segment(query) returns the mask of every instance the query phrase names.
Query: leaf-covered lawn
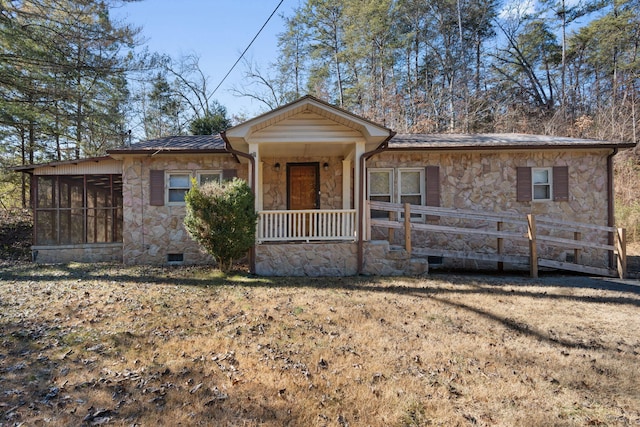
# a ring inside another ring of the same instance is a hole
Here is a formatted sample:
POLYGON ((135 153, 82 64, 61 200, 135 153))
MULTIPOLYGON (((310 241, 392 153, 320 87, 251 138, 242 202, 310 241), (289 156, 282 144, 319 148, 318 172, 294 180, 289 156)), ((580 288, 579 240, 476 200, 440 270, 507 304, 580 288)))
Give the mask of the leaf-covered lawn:
POLYGON ((203 268, 162 268, 89 265, 40 266, 29 264, 0 265, 0 425, 263 425, 348 426, 492 425, 639 425, 640 417, 640 293, 635 286, 619 286, 617 291, 591 288, 608 282, 550 276, 537 280, 521 277, 434 275, 428 278, 257 278, 242 274, 228 276, 203 268))

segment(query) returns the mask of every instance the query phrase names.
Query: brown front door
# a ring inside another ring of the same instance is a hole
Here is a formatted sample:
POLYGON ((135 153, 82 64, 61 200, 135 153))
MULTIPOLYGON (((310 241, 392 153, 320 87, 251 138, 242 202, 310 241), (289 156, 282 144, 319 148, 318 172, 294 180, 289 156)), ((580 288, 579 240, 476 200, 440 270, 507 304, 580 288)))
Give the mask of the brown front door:
POLYGON ((287 182, 288 192, 287 209, 292 210, 296 210, 319 209, 319 163, 292 163, 287 165, 287 182))

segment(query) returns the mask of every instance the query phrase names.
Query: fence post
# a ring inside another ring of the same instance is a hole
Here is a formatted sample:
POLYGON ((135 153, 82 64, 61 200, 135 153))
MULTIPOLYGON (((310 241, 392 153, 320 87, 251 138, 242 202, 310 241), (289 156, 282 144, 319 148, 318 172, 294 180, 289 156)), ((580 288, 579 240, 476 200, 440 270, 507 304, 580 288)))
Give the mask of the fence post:
MULTIPOLYGON (((395 233, 395 232, 394 228, 389 228, 388 230, 388 234, 389 244, 393 244, 395 233)), ((388 215, 389 221, 395 221, 396 219, 396 212, 392 211, 389 211, 388 215)))
MULTIPOLYGON (((574 248, 574 263, 579 264, 581 263, 581 257, 582 249, 578 248, 574 248)), ((579 241, 581 240, 581 232, 574 232, 574 240, 579 241)))
POLYGON ((537 255, 536 234, 536 228, 535 219, 532 214, 527 214, 528 228, 528 234, 530 254, 530 275, 533 279, 538 277, 538 259, 537 255))
POLYGON ((619 276, 621 279, 625 279, 627 274, 626 243, 626 232, 624 228, 618 228, 616 233, 617 261, 617 267, 619 276))
MULTIPOLYGON (((497 240, 497 251, 498 255, 502 255, 504 251, 504 241, 502 237, 498 237, 497 240)), ((499 272, 503 272, 504 268, 504 263, 502 262, 498 262, 497 264, 497 268, 499 272)), ((503 229, 503 222, 498 220, 497 225, 497 231, 502 231, 503 229)))
POLYGON ((410 212, 410 204, 405 202, 404 209, 404 216, 405 238, 405 249, 410 255, 412 251, 411 240, 411 235, 410 212))

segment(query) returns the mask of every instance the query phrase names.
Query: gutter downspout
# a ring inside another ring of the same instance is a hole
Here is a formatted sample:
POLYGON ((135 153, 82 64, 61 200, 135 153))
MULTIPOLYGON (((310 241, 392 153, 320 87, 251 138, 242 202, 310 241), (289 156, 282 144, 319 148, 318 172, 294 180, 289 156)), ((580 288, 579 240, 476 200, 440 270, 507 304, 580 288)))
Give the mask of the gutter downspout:
POLYGON ((363 249, 364 241, 363 231, 364 225, 363 215, 365 195, 364 190, 365 176, 365 165, 367 160, 374 155, 384 151, 388 148, 389 141, 397 134, 392 131, 386 139, 375 149, 371 151, 363 153, 359 159, 360 165, 359 195, 358 200, 359 211, 358 220, 358 226, 357 265, 357 274, 361 276, 363 269, 364 247, 363 249))
MULTIPOLYGON (((256 171, 255 158, 249 154, 233 149, 229 141, 226 136, 226 131, 221 131, 220 135, 225 142, 225 149, 235 156, 243 157, 249 160, 250 166, 251 180, 250 185, 252 192, 255 198, 256 191, 255 187, 256 177, 256 171)), ((255 274, 255 252, 256 254, 255 241, 250 250, 249 258, 249 268, 251 274, 255 274)))
MULTIPOLYGON (((615 227, 614 193, 614 176, 613 157, 618 153, 618 149, 616 146, 611 153, 607 157, 607 217, 608 215, 607 226, 611 227, 615 227)), ((615 268, 615 261, 613 252, 609 251, 609 264, 610 268, 615 268)), ((614 245, 614 237, 612 233, 609 233, 608 242, 609 245, 614 245)))

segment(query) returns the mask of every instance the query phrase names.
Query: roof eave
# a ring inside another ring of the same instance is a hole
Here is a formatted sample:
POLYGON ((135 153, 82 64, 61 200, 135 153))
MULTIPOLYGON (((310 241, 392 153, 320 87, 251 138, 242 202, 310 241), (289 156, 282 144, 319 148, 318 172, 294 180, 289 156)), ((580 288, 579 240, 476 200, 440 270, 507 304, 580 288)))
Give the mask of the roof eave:
POLYGON ((503 151, 514 150, 574 150, 597 149, 622 149, 635 147, 635 144, 627 143, 617 143, 615 144, 595 144, 591 145, 587 144, 580 145, 568 144, 561 144, 539 145, 532 144, 522 145, 500 145, 484 146, 470 145, 448 146, 420 146, 410 147, 406 146, 398 147, 393 147, 391 144, 386 151, 484 151, 499 150, 503 151))

